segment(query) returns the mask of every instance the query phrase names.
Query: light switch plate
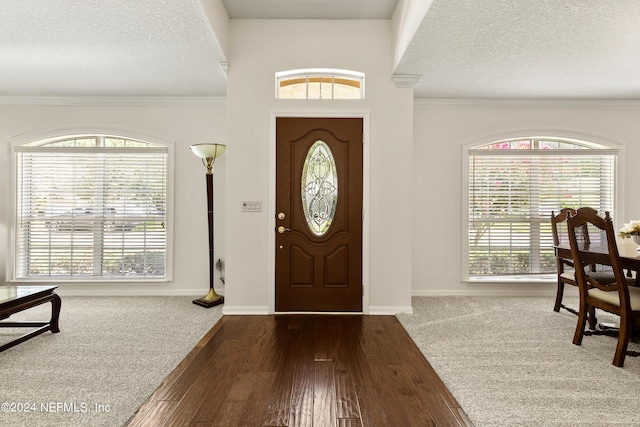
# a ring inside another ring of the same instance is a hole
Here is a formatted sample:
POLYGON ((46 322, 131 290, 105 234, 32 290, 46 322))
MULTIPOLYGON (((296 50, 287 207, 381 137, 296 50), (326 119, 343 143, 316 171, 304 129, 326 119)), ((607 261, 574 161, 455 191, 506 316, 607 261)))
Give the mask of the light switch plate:
POLYGON ((241 212, 261 212, 262 210, 262 201, 242 201, 241 210, 241 212))

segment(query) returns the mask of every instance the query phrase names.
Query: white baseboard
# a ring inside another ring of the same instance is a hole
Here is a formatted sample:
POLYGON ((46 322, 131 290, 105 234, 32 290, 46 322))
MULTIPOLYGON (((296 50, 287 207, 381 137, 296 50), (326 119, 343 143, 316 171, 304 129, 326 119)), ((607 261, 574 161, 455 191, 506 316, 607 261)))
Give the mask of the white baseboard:
POLYGON ((527 296, 555 296, 556 292, 556 288, 547 287, 543 287, 536 289, 529 288, 525 289, 510 289, 506 288, 500 289, 493 289, 489 290, 485 289, 472 289, 450 290, 416 290, 412 291, 412 297, 446 296, 518 296, 522 297, 527 296))
POLYGON ((270 314, 267 306, 228 306, 224 305, 222 311, 223 315, 266 315, 270 314))
MULTIPOLYGON (((151 288, 126 288, 121 286, 109 288, 105 287, 99 288, 89 288, 85 286, 81 287, 65 286, 61 286, 56 289, 56 293, 62 297, 67 296, 188 296, 198 298, 207 295, 207 289, 197 288, 189 288, 171 289, 155 287, 151 288)), ((216 289, 217 293, 224 296, 223 290, 216 289)))
POLYGON ((402 313, 403 314, 413 314, 413 308, 410 306, 370 306, 368 314, 371 315, 394 315, 402 313))
MULTIPOLYGON (((188 288, 172 289, 153 287, 128 288, 120 286, 113 287, 89 288, 85 286, 62 285, 56 291, 61 297, 68 296, 188 296, 196 298, 206 295, 206 289, 199 288, 188 288)), ((431 290, 412 290, 412 297, 461 296, 517 296, 521 297, 530 296, 555 296, 555 287, 545 287, 518 289, 501 288, 497 289, 465 289, 453 290, 449 289, 431 290)), ((223 313, 227 315, 264 315, 271 314, 267 306, 224 306, 223 313)), ((394 315, 399 313, 412 314, 414 309, 410 306, 370 306, 366 314, 375 315, 394 315)), ((216 289, 217 293, 224 296, 224 289, 216 289)))

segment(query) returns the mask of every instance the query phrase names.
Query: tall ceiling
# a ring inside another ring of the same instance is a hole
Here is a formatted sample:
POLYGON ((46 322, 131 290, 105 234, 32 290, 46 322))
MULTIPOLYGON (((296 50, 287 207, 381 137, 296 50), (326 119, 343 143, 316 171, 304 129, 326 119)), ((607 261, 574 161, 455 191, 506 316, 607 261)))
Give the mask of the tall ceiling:
MULTIPOLYGON (((454 99, 564 99, 640 100, 640 0, 432 0, 281 0, 221 0, 230 19, 391 19, 396 8, 411 3, 431 4, 423 18, 417 17, 417 29, 399 60, 394 74, 422 75, 414 91, 415 98, 454 99)), ((224 57, 200 0, 56 0, 0 0, 0 97, 135 96, 222 97, 226 95, 226 76, 220 64, 224 57)))

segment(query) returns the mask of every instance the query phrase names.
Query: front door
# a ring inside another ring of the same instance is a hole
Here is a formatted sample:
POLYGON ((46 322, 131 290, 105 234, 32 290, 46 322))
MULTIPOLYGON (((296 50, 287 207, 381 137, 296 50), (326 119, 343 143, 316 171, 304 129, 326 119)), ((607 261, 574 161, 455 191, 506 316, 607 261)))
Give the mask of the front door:
POLYGON ((362 311, 362 225, 363 181, 363 118, 276 118, 276 229, 275 308, 277 312, 294 311, 362 311))

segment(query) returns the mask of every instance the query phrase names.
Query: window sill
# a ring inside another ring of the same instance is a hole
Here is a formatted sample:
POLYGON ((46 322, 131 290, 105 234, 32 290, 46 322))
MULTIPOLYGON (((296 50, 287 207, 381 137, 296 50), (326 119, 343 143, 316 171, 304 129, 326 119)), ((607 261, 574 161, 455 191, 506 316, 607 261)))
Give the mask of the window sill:
POLYGON ((134 284, 147 285, 168 284, 170 280, 165 277, 152 279, 150 278, 139 279, 127 278, 80 278, 74 279, 63 277, 58 278, 50 278, 28 279, 23 278, 10 280, 7 283, 18 285, 25 284, 48 284, 52 283, 57 284, 84 284, 89 285, 94 283, 99 284, 128 285, 134 284))
POLYGON ((503 284, 526 283, 556 283, 556 274, 542 274, 540 275, 518 276, 493 276, 471 277, 467 278, 463 283, 478 284, 503 284))

